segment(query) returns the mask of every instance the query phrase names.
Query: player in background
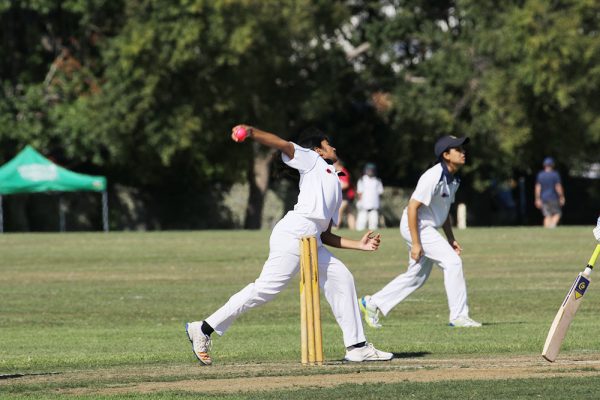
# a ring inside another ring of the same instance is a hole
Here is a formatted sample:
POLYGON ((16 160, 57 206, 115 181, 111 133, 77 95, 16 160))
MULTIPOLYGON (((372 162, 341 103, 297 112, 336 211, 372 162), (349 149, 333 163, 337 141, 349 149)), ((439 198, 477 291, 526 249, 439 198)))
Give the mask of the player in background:
POLYGON ((554 160, 550 157, 546 157, 543 162, 544 169, 538 173, 535 186, 535 206, 542 211, 544 218, 544 228, 555 228, 558 224, 560 220, 562 212, 561 210, 565 203, 564 191, 559 173, 554 170, 554 160))
POLYGON ((600 216, 597 221, 597 225, 593 230, 593 234, 596 240, 600 242, 600 216))
POLYGON ((380 201, 380 197, 383 193, 384 189, 381 181, 376 175, 376 166, 372 163, 367 163, 364 168, 364 172, 357 184, 357 193, 358 197, 357 208, 358 210, 356 224, 356 229, 360 231, 364 230, 368 224, 368 229, 374 230, 378 228, 380 201))
POLYGON ((480 327, 481 323, 472 320, 469 316, 466 285, 460 256, 462 249, 454 236, 449 212, 459 185, 459 179, 454 175, 465 163, 465 150, 463 146, 469 142, 468 138, 459 138, 452 136, 444 136, 435 143, 434 151, 439 162, 425 172, 420 178, 417 185, 401 218, 400 231, 409 248, 409 263, 407 271, 394 279, 379 291, 371 296, 365 296, 358 300, 368 326, 380 329, 379 316, 380 311, 384 316, 394 307, 425 283, 431 272, 434 262, 443 270, 445 287, 450 311, 449 316, 450 326, 461 327, 480 327), (446 239, 437 231, 440 226, 445 231, 446 239))
POLYGON ((356 193, 355 189, 352 183, 351 177, 348 170, 344 165, 342 161, 338 159, 334 164, 334 166, 338 174, 342 190, 342 201, 339 210, 338 223, 336 227, 342 227, 344 220, 344 216, 346 217, 347 227, 351 230, 355 230, 355 217, 353 213, 353 203, 356 193))
POLYGON ((281 151, 283 162, 300 173, 300 190, 297 203, 275 226, 270 237, 270 252, 259 277, 232 297, 219 309, 204 320, 186 324, 186 331, 195 355, 202 364, 211 365, 212 360, 209 354, 212 332, 223 335, 238 316, 271 300, 282 291, 299 270, 300 254, 300 238, 308 236, 317 236, 319 281, 326 298, 341 329, 346 350, 345 360, 356 362, 390 360, 394 354, 375 349, 372 344, 366 342, 359 308, 356 299, 356 291, 353 276, 343 263, 325 248, 323 244, 338 248, 374 251, 378 249, 381 235, 369 231, 359 240, 352 240, 335 235, 331 231, 332 224, 337 224, 338 211, 342 198, 340 183, 333 165, 337 158, 336 151, 325 135, 313 135, 300 140, 299 145, 285 140, 273 134, 249 126, 239 125, 232 129, 232 139, 237 142, 245 140, 237 135, 239 128, 244 129, 248 137, 260 144, 281 151))

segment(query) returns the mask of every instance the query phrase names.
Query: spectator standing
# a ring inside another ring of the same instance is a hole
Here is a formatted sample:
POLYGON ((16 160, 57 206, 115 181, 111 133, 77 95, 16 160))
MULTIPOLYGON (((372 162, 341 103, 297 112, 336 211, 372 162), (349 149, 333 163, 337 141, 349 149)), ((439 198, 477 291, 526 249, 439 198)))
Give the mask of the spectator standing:
POLYGON ((334 164, 342 189, 342 202, 339 209, 338 223, 337 227, 339 228, 343 226, 344 217, 346 217, 346 222, 349 229, 354 230, 355 228, 355 217, 353 213, 353 203, 356 193, 356 191, 352 183, 351 177, 348 170, 344 165, 342 161, 338 159, 334 164))
POLYGON ((555 161, 550 157, 546 157, 543 162, 543 170, 538 173, 535 186, 535 206, 542 211, 544 218, 544 228, 555 228, 558 224, 561 218, 562 212, 562 208, 565 203, 564 189, 561 182, 561 178, 558 172, 554 170, 555 161))
POLYGON ((364 173, 357 183, 357 189, 358 201, 357 206, 358 212, 356 224, 356 229, 360 231, 364 230, 368 225, 368 230, 374 230, 378 228, 380 201, 380 197, 383 193, 383 186, 381 181, 376 175, 376 166, 372 163, 367 163, 364 168, 364 173))

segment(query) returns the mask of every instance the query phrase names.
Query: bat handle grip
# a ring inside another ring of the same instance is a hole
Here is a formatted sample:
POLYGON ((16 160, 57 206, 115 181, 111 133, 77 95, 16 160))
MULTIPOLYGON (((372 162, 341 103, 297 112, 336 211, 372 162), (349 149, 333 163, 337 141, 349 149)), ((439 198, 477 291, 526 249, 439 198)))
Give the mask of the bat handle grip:
POLYGON ((588 262, 588 266, 592 269, 597 259, 600 254, 600 244, 598 244, 595 249, 593 254, 588 262))

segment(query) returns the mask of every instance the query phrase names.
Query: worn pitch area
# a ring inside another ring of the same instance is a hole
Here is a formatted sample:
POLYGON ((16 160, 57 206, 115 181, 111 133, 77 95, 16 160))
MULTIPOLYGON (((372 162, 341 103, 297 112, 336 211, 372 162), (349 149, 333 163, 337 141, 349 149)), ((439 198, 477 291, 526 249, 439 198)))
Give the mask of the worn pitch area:
POLYGON ((232 364, 204 367, 193 364, 184 364, 167 366, 123 367, 31 375, 2 376, 0 380, 0 392, 3 385, 18 385, 24 387, 38 385, 51 385, 57 393, 70 394, 97 394, 101 395, 171 391, 228 393, 279 390, 321 387, 326 388, 351 383, 355 384, 452 381, 569 377, 600 376, 600 359, 595 354, 563 357, 552 365, 538 356, 475 358, 397 358, 389 362, 353 364, 333 361, 317 367, 304 367, 296 363, 232 364))

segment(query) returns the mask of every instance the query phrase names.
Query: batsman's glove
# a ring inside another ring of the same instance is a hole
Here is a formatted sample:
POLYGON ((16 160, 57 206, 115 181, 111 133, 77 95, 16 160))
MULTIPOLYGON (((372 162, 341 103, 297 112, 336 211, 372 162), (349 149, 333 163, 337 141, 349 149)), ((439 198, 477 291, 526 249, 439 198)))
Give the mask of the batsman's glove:
POLYGON ((594 238, 595 236, 596 240, 600 242, 600 218, 598 218, 597 226, 593 230, 594 238))

